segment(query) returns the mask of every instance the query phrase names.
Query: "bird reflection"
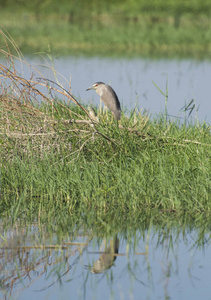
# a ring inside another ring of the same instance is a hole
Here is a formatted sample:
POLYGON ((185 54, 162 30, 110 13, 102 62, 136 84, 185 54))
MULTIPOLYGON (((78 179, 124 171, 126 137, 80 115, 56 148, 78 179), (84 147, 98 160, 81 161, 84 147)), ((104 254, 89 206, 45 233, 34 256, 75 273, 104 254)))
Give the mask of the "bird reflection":
POLYGON ((113 265, 115 260, 116 260, 116 255, 114 254, 118 254, 119 246, 119 240, 116 236, 115 238, 109 240, 109 241, 106 239, 104 239, 102 243, 101 248, 104 247, 104 251, 94 263, 92 269, 91 267, 91 272, 94 273, 98 273, 96 274, 102 273, 106 270, 110 269, 113 265))

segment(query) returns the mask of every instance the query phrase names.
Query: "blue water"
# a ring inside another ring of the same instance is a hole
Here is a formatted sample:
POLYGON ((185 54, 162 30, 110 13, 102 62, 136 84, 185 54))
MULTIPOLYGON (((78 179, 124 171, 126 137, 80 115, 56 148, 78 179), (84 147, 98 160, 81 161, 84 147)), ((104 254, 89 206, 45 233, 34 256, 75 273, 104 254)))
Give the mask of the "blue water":
POLYGON ((139 59, 124 59, 80 58, 75 58, 71 57, 66 59, 62 58, 55 61, 55 69, 59 72, 66 78, 71 77, 72 93, 82 100, 82 103, 92 102, 99 105, 99 96, 93 91, 86 92, 85 90, 96 81, 102 81, 110 84, 114 88, 118 95, 122 106, 130 110, 137 106, 145 109, 154 116, 164 111, 165 103, 165 98, 152 82, 154 82, 166 95, 166 89, 168 89, 168 112, 170 115, 184 117, 184 114, 180 111, 182 107, 194 99, 197 110, 195 109, 192 115, 194 120, 206 121, 211 123, 211 61, 206 61, 198 62, 191 60, 161 60, 139 59))
MULTIPOLYGON (((189 299, 194 300, 211 298, 210 284, 211 272, 211 248, 209 240, 209 234, 203 236, 205 243, 201 246, 201 241, 199 237, 199 233, 195 230, 184 233, 177 233, 178 230, 170 230, 167 235, 165 229, 158 233, 152 228, 150 232, 145 232, 144 237, 137 231, 134 237, 130 238, 130 242, 119 236, 119 253, 112 267, 100 274, 94 274, 85 266, 90 265, 101 255, 95 251, 102 251, 95 238, 89 242, 87 246, 73 246, 69 245, 69 250, 58 251, 52 250, 45 251, 37 249, 33 249, 29 251, 30 255, 34 257, 34 272, 28 272, 29 276, 23 276, 21 281, 13 282, 13 292, 9 299, 31 300, 36 299, 120 299, 172 299, 185 300, 189 299), (73 251, 80 248, 82 251, 73 251), (60 262, 54 263, 60 259, 60 262)), ((8 264, 8 272, 11 267, 17 270, 19 265, 16 257, 13 263, 8 264)), ((84 243, 88 240, 87 235, 83 239, 84 243)), ((76 241, 82 241, 81 238, 76 239, 76 241)))
MULTIPOLYGON (((72 94, 84 104, 90 103, 99 105, 99 96, 93 91, 86 92, 87 88, 97 81, 102 81, 111 85, 116 92, 124 109, 132 110, 136 107, 145 109, 153 116, 164 112, 165 106, 165 97, 159 90, 168 95, 168 112, 170 116, 179 117, 184 120, 185 114, 180 110, 193 99, 195 107, 191 115, 193 121, 199 120, 201 122, 205 121, 211 124, 211 61, 181 60, 171 60, 131 59, 94 58, 74 57, 54 58, 54 68, 57 72, 58 80, 66 88, 71 81, 72 94)), ((51 69, 49 69, 52 65, 48 60, 44 61, 40 58, 36 56, 26 58, 27 62, 36 68, 46 77, 56 80, 51 69), (42 67, 48 65, 49 68, 42 67)), ((32 70, 24 70, 26 76, 30 75, 32 70)), ((41 76, 35 72, 35 78, 41 76)), ((186 115, 188 117, 189 110, 186 115)))

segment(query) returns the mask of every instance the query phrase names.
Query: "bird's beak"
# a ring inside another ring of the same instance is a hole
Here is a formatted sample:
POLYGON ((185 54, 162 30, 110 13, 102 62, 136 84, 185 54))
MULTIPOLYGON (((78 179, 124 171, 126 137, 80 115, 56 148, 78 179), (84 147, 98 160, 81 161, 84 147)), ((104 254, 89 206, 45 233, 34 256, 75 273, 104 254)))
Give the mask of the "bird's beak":
POLYGON ((92 86, 87 89, 86 90, 86 91, 91 90, 94 88, 92 86))

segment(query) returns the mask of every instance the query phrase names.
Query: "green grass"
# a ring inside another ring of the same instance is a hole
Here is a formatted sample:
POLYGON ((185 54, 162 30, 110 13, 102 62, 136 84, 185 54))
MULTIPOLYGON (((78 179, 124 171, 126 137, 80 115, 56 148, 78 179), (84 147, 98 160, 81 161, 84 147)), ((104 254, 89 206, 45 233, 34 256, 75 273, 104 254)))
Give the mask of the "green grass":
MULTIPOLYGON (((209 124, 192 123, 173 121, 167 118, 167 113, 152 120, 140 111, 136 111, 126 116, 123 111, 120 123, 116 125, 110 113, 107 117, 98 112, 99 122, 94 122, 90 120, 88 112, 76 99, 59 85, 42 79, 38 81, 26 79, 16 72, 10 52, 7 52, 10 63, 7 67, 0 65, 1 75, 6 79, 1 81, 0 124, 0 190, 1 200, 0 211, 2 215, 9 211, 15 220, 22 210, 28 215, 33 209, 41 211, 54 211, 65 208, 71 214, 77 214, 93 211, 101 217, 112 212, 122 215, 127 214, 132 215, 140 211, 151 209, 161 210, 198 212, 202 211, 211 212, 211 137, 209 124)), ((36 78, 36 70, 32 70, 36 78)))
MULTIPOLYGON (((189 126, 180 125, 170 121, 166 123, 164 117, 153 121, 148 120, 144 128, 142 118, 140 114, 134 132, 128 131, 131 124, 123 115, 122 122, 125 129, 119 128, 114 124, 108 122, 97 124, 95 128, 85 125, 78 127, 60 122, 52 128, 46 128, 42 135, 30 135, 31 128, 26 128, 28 133, 21 137, 17 133, 12 136, 12 127, 1 139, 1 194, 3 198, 19 197, 27 201, 35 201, 42 199, 43 203, 51 203, 57 205, 68 205, 71 212, 95 210, 101 213, 108 213, 114 210, 122 214, 150 208, 175 210, 210 211, 211 207, 211 157, 210 153, 211 141, 209 126, 193 124, 189 126)), ((60 117, 50 114, 51 119, 62 120, 62 111, 60 117)), ((45 124, 38 124, 44 128, 45 124)), ((49 106, 44 109, 49 111, 49 106)))
POLYGON ((66 55, 92 55, 126 56, 183 57, 210 58, 211 48, 210 38, 211 32, 209 8, 200 10, 198 6, 185 8, 180 4, 179 8, 173 6, 165 8, 157 4, 157 8, 148 7, 146 2, 145 6, 135 7, 130 11, 129 6, 117 4, 108 8, 104 8, 97 10, 95 6, 84 8, 84 4, 79 3, 79 6, 60 11, 48 10, 37 13, 33 8, 12 10, 7 7, 0 11, 1 22, 14 39, 23 53, 28 54, 34 52, 48 52, 49 46, 53 54, 66 55))

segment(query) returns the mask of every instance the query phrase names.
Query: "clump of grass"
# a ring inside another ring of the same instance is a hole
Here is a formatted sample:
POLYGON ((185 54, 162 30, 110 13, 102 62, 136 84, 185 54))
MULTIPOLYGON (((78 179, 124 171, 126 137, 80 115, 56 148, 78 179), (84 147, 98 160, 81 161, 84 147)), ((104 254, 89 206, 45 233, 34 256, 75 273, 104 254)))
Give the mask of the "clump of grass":
MULTIPOLYGON (((27 79, 17 72, 12 54, 8 51, 3 53, 8 56, 8 65, 0 65, 1 78, 0 127, 0 153, 1 179, 0 184, 2 203, 0 209, 3 213, 5 208, 10 209, 17 215, 22 210, 27 211, 33 208, 36 202, 41 203, 43 211, 51 207, 58 208, 67 207, 70 213, 95 211, 100 215, 104 215, 114 211, 121 215, 151 208, 179 211, 183 210, 198 211, 211 209, 211 157, 210 150, 211 144, 210 127, 206 124, 181 124, 175 121, 168 120, 165 115, 152 120, 147 116, 138 111, 133 111, 129 117, 123 113, 119 124, 114 123, 111 114, 106 117, 100 115, 98 110, 99 121, 93 120, 86 108, 79 103, 69 91, 70 87, 65 89, 60 83, 48 80, 34 70, 32 76, 27 79)), ((28 64, 20 55, 17 59, 23 64, 28 64)))

